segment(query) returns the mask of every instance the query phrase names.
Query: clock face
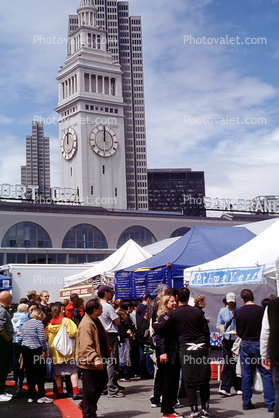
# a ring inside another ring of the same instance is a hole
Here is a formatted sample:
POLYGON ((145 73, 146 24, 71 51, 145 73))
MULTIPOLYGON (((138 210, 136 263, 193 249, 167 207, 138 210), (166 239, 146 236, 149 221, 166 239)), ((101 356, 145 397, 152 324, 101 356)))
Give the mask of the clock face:
POLYGON ((109 157, 113 155, 116 151, 118 147, 118 141, 117 137, 115 133, 112 129, 105 125, 99 125, 93 129, 90 134, 89 139, 90 144, 93 151, 97 154, 102 157, 109 157))
POLYGON ((73 128, 67 128, 62 138, 61 143, 61 148, 62 156, 67 160, 71 159, 74 155, 76 151, 77 147, 77 135, 73 128))

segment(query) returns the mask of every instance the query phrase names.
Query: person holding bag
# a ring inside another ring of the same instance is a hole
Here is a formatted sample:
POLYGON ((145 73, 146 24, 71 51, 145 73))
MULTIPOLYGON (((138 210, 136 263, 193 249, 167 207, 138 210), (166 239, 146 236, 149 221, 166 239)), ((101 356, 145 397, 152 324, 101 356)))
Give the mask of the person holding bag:
POLYGON ((37 403, 53 403, 52 399, 45 396, 44 382, 45 376, 45 360, 47 357, 47 347, 43 322, 45 318, 45 314, 37 308, 29 316, 30 319, 23 325, 20 337, 21 341, 22 353, 26 372, 28 391, 28 402, 30 403, 34 402, 35 398, 38 398, 37 403), (36 390, 36 383, 38 387, 38 393, 36 390))
POLYGON ((61 305, 55 304, 51 307, 52 318, 49 324, 46 328, 46 338, 49 344, 49 354, 52 364, 52 370, 57 388, 58 393, 57 398, 63 398, 64 396, 62 385, 62 376, 66 375, 70 375, 70 377, 73 389, 73 400, 82 399, 82 395, 79 393, 78 386, 78 368, 75 362, 75 349, 73 344, 71 348, 70 342, 67 337, 67 336, 72 339, 76 337, 77 331, 77 327, 73 321, 67 318, 64 318, 61 314, 61 305), (63 341, 63 337, 61 337, 62 332, 64 332, 63 327, 66 328, 67 333, 64 337, 65 341, 63 341), (58 346, 56 336, 60 332, 60 342, 58 346), (62 353, 57 350, 60 345, 62 353))

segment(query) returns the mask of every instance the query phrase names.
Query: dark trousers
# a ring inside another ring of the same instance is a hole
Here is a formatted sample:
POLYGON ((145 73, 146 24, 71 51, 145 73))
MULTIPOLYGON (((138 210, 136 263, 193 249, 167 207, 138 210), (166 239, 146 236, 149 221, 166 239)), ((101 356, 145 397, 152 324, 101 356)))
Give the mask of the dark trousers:
POLYGON ((144 347, 147 343, 139 343, 139 369, 140 375, 142 379, 153 379, 154 375, 154 366, 149 354, 144 354, 144 347))
POLYGON ((132 375, 139 375, 139 349, 137 340, 135 339, 136 340, 131 340, 131 349, 130 353, 131 363, 131 369, 132 375))
POLYGON ((156 404, 159 404, 161 396, 162 396, 164 384, 164 373, 162 365, 159 360, 159 358, 157 358, 157 369, 154 381, 154 393, 152 401, 156 404))
POLYGON ((83 377, 82 381, 83 387, 83 399, 80 405, 83 412, 83 418, 92 418, 97 417, 96 413, 97 409, 97 403, 107 383, 108 379, 106 370, 91 370, 83 369, 83 377))
POLYGON ((232 355, 232 348, 234 341, 225 339, 223 339, 223 355, 224 361, 223 370, 221 376, 221 389, 230 392, 231 387, 234 387, 235 391, 240 390, 241 390, 241 378, 237 377, 236 374, 236 366, 233 360, 232 355))
POLYGON ((13 371, 15 384, 19 386, 21 388, 23 383, 24 377, 24 366, 22 369, 20 368, 19 359, 21 352, 21 345, 17 343, 13 343, 12 346, 13 344, 13 371))
POLYGON ((177 358, 177 362, 173 365, 169 363, 166 364, 162 364, 163 376, 163 386, 162 399, 161 412, 164 414, 173 414, 174 410, 173 406, 175 405, 177 398, 177 394, 179 381, 180 369, 180 364, 177 358))
POLYGON ((45 396, 45 391, 44 386, 46 366, 45 365, 45 359, 41 359, 41 349, 31 349, 25 346, 22 346, 22 351, 25 369, 26 371, 27 384, 28 388, 28 397, 33 399, 37 397, 40 398, 45 396), (37 383, 38 389, 38 394, 35 387, 37 383))
MULTIPOLYGON (((207 384, 199 385, 200 396, 202 407, 202 408, 206 409, 209 402, 210 396, 210 388, 209 383, 205 383, 207 384)), ((198 387, 196 386, 186 386, 185 388, 189 404, 191 408, 198 405, 197 396, 198 387)))
POLYGON ((0 335, 0 394, 3 394, 5 391, 5 384, 7 376, 10 371, 13 360, 13 354, 12 341, 7 341, 2 337, 0 335))

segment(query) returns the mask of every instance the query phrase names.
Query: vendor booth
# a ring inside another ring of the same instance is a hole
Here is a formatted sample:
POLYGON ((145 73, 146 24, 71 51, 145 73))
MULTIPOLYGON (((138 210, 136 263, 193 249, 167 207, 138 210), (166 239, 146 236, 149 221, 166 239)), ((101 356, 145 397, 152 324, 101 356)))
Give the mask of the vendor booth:
POLYGON ((159 253, 143 262, 139 263, 118 271, 115 275, 115 283, 116 297, 123 299, 140 299, 145 292, 155 295, 158 284, 165 283, 170 287, 180 288, 183 284, 183 271, 187 267, 210 261, 230 252, 252 239, 256 235, 244 228, 225 227, 211 226, 195 226, 183 236, 159 253))

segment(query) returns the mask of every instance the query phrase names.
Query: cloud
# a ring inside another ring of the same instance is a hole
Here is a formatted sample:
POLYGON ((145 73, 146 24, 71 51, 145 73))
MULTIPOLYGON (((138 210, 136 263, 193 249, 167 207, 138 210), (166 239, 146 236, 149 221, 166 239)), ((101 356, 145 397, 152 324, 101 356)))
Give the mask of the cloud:
MULTIPOLYGON (((227 3, 201 0, 160 0, 130 0, 130 14, 142 16, 148 167, 164 168, 186 167, 205 171, 206 185, 206 194, 224 197, 251 198, 260 194, 276 194, 279 171, 278 158, 278 48, 279 44, 277 2, 267 0, 269 9, 261 2, 252 1, 227 3), (248 36, 267 36, 268 45, 194 44, 184 41, 184 36, 219 38, 226 35, 244 39, 248 36)), ((57 71, 66 59, 66 45, 64 40, 67 35, 68 14, 75 14, 79 0, 50 0, 46 2, 13 0, 13 2, 4 1, 1 7, 2 20, 0 30, 3 63, 0 69, 0 84, 4 102, 0 109, 0 115, 2 151, 8 155, 6 159, 1 152, 0 179, 18 179, 21 164, 25 164, 25 136, 31 133, 31 123, 35 116, 44 122, 45 136, 49 136, 51 141, 51 181, 56 187, 59 183, 59 149, 58 130, 54 109, 57 105, 57 71), (9 151, 11 143, 14 147, 9 151)))

